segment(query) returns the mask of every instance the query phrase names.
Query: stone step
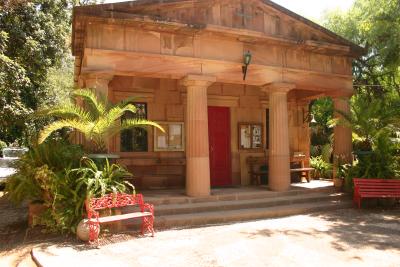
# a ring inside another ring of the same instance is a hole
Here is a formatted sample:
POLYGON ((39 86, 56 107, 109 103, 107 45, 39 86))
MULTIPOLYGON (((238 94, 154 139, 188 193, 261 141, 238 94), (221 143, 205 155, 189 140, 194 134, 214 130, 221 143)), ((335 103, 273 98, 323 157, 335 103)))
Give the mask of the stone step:
POLYGON ((318 202, 328 200, 338 200, 344 197, 344 193, 313 193, 309 194, 289 196, 282 196, 274 198, 266 198, 242 200, 222 201, 195 203, 183 204, 161 205, 155 205, 155 216, 172 215, 192 213, 200 213, 214 211, 221 211, 234 210, 258 208, 286 205, 298 204, 310 202, 318 202))
POLYGON ((342 199, 335 200, 326 200, 318 202, 284 205, 269 207, 232 210, 224 211, 213 211, 198 213, 183 214, 159 216, 155 216, 155 229, 182 228, 189 228, 195 226, 199 226, 225 223, 243 221, 262 219, 280 217, 315 212, 340 209, 352 207, 352 201, 349 199, 342 199))
POLYGON ((181 196, 171 195, 152 197, 148 192, 143 192, 144 198, 146 203, 152 204, 156 206, 161 205, 182 204, 210 202, 223 201, 244 200, 257 199, 274 198, 287 196, 302 195, 316 193, 335 193, 335 187, 324 187, 322 188, 306 189, 302 188, 298 188, 285 192, 276 192, 270 191, 265 188, 254 189, 248 192, 244 191, 233 192, 215 193, 210 196, 204 197, 190 197, 182 195, 181 196))

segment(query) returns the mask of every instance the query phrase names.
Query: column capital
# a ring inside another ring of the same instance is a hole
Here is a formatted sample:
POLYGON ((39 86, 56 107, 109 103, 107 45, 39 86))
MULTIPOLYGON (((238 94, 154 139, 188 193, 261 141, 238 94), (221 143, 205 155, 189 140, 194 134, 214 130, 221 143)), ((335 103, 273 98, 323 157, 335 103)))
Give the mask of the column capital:
POLYGON ((85 74, 81 74, 80 77, 86 80, 102 80, 110 82, 113 79, 114 75, 115 74, 109 73, 87 73, 85 74))
POLYGON ((264 92, 271 93, 287 93, 291 90, 295 89, 296 87, 296 85, 292 83, 280 82, 276 82, 268 84, 267 84, 261 87, 264 92))
POLYGON ((181 82, 182 85, 187 87, 192 86, 207 87, 216 82, 216 78, 215 76, 199 75, 193 74, 189 74, 182 79, 181 82))

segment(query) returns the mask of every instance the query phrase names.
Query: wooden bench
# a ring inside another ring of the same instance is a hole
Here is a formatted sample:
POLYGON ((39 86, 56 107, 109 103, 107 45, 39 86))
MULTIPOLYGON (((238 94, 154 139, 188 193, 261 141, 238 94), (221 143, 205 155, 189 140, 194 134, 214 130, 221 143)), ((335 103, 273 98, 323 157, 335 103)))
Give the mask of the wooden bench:
POLYGON ((86 201, 85 205, 88 217, 89 231, 89 242, 97 240, 100 229, 100 224, 130 219, 135 219, 137 218, 142 220, 141 233, 149 232, 154 237, 153 221, 154 223, 154 209, 153 205, 145 203, 141 194, 129 194, 119 193, 117 194, 108 194, 99 198, 92 198, 86 201), (100 217, 99 213, 98 211, 107 209, 127 207, 125 206, 138 206, 141 211, 123 214, 100 217))
POLYGON ((251 184, 260 185, 261 183, 261 176, 263 176, 268 175, 268 171, 260 171, 256 169, 258 165, 259 168, 262 165, 266 165, 266 161, 265 157, 256 157, 250 156, 246 159, 246 163, 247 163, 249 167, 249 171, 250 179, 251 184))
POLYGON ((400 180, 390 179, 375 179, 353 178, 354 186, 354 193, 353 200, 356 206, 361 209, 361 202, 362 198, 400 198, 400 180))
MULTIPOLYGON (((260 179, 261 181, 261 176, 268 175, 268 171, 260 171, 256 169, 256 167, 262 165, 266 165, 268 160, 264 157, 255 157, 251 156, 246 159, 246 163, 248 164, 249 168, 249 172, 251 184, 261 184, 260 179)), ((314 169, 315 168, 305 167, 304 166, 305 157, 291 157, 290 160, 291 163, 295 163, 297 162, 301 164, 300 168, 291 168, 290 171, 292 173, 298 172, 302 175, 304 174, 308 182, 312 181, 311 180, 311 174, 314 169)))
POLYGON ((298 172, 301 174, 305 174, 305 175, 307 182, 310 182, 311 180, 311 172, 314 171, 314 168, 309 168, 304 167, 300 168, 291 168, 290 171, 291 172, 293 173, 298 172))

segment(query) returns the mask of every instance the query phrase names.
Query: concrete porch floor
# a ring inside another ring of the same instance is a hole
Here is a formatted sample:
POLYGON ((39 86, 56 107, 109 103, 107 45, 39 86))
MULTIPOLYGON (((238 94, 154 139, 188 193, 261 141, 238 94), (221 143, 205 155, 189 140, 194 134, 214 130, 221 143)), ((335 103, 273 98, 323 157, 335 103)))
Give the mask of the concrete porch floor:
POLYGON ((244 199, 255 196, 266 197, 282 196, 308 193, 309 192, 321 192, 333 190, 333 182, 330 180, 313 180, 308 183, 292 183, 289 191, 285 192, 278 192, 270 191, 267 186, 242 186, 226 188, 211 188, 211 195, 206 197, 189 197, 185 195, 185 189, 170 189, 148 190, 139 191, 144 197, 146 202, 157 204, 186 203, 192 203, 212 201, 224 201, 244 199))

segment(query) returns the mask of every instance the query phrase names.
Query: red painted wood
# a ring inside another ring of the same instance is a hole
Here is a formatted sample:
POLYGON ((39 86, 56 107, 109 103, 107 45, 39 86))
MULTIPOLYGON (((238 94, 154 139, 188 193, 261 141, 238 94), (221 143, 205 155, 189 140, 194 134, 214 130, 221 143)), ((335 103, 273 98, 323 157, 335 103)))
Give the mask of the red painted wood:
POLYGON ((208 117, 209 139, 210 161, 210 168, 211 186, 227 186, 232 185, 231 170, 231 147, 230 118, 230 112, 229 108, 223 107, 208 107, 208 117))
POLYGON ((354 186, 354 194, 353 199, 354 203, 358 205, 359 209, 361 206, 361 202, 362 198, 387 198, 391 197, 398 198, 400 197, 400 180, 371 179, 353 178, 354 186))

